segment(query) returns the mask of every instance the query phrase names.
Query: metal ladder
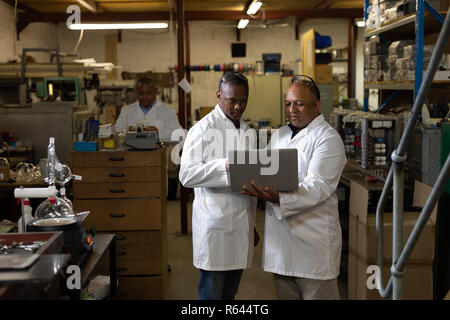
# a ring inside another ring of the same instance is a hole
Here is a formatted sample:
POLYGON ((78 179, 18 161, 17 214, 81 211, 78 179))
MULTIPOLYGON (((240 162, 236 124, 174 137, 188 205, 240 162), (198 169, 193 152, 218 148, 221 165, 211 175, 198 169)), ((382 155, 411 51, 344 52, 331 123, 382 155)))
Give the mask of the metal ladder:
POLYGON ((404 163, 406 160, 405 150, 412 134, 421 109, 430 88, 431 84, 444 50, 448 42, 450 33, 450 8, 448 11, 429 64, 425 74, 418 93, 415 99, 411 114, 401 138, 398 147, 392 154, 392 164, 377 206, 376 217, 376 263, 381 271, 383 267, 383 215, 387 200, 393 184, 393 248, 392 265, 390 270, 391 276, 386 287, 383 288, 382 272, 380 272, 380 278, 378 290, 381 298, 389 298, 392 292, 393 300, 398 300, 403 298, 403 280, 404 268, 409 257, 417 241, 427 222, 436 203, 444 189, 450 177, 450 154, 447 158, 443 167, 412 231, 404 247, 402 249, 403 237, 403 203, 404 181, 404 163))

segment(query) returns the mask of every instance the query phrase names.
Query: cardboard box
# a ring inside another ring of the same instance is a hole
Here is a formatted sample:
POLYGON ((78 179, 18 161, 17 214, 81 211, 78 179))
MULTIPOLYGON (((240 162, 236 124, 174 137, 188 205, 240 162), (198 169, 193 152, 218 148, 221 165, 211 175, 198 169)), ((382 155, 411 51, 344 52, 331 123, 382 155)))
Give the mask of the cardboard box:
POLYGON ((332 83, 333 81, 332 67, 331 65, 317 64, 315 67, 315 82, 318 83, 332 83))
MULTIPOLYGON (((376 221, 374 213, 368 219, 367 224, 364 224, 352 215, 350 215, 349 222, 349 252, 371 264, 376 264, 376 221)), ((434 258, 434 242, 435 225, 432 221, 428 221, 417 242, 408 260, 408 263, 425 264, 431 264, 434 258)), ((393 217, 393 213, 384 213, 384 229, 383 233, 384 245, 384 262, 391 264, 392 259, 393 217)), ((406 243, 411 232, 414 227, 420 212, 404 212, 403 244, 406 243)))
POLYGON ((9 176, 10 166, 0 166, 0 182, 5 182, 9 181, 9 176))
MULTIPOLYGON (((433 265, 407 264, 405 268, 405 273, 403 279, 403 300, 433 300, 433 265)), ((367 281, 371 274, 367 274, 367 267, 373 264, 357 257, 351 253, 349 253, 348 276, 348 300, 382 300, 377 289, 369 289, 367 285, 367 281)), ((386 288, 390 275, 390 269, 391 265, 389 263, 385 263, 382 271, 383 279, 382 285, 386 288)), ((391 294, 391 296, 385 300, 393 299, 391 294)))
MULTIPOLYGON (((376 265, 376 215, 372 213, 367 214, 369 194, 368 190, 362 186, 352 181, 350 194, 349 241, 348 276, 349 299, 382 299, 376 289, 367 289, 367 279, 371 276, 367 272, 367 268, 371 265, 376 265)), ((405 269, 405 274, 403 280, 403 299, 433 299, 433 277, 432 266, 434 258, 436 207, 435 207, 408 260, 405 269)), ((392 222, 393 214, 387 211, 384 215, 384 252, 383 283, 385 287, 390 276, 390 269, 392 261, 392 235, 393 226, 392 222)), ((431 187, 416 180, 414 189, 413 206, 423 207, 431 191, 431 187)), ((403 236, 405 244, 421 212, 404 212, 403 236)))

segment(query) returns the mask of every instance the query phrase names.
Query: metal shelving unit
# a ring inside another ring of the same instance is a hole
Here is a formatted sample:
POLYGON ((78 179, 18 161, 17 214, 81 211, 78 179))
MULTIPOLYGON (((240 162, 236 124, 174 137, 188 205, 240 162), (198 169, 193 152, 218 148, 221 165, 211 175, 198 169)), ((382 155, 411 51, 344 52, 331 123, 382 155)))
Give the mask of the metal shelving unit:
MULTIPOLYGON (((414 98, 417 94, 423 79, 423 54, 424 38, 425 34, 431 34, 439 32, 444 20, 441 14, 434 9, 424 0, 416 0, 416 12, 380 26, 379 28, 367 30, 365 32, 365 39, 375 36, 381 36, 388 38, 392 41, 403 39, 414 39, 416 43, 416 56, 415 77, 415 81, 405 81, 365 82, 364 86, 365 90, 364 97, 364 111, 368 111, 368 89, 391 90, 396 90, 385 100, 391 100, 393 95, 397 94, 399 90, 412 90, 414 93, 414 98)), ((368 15, 369 0, 364 0, 364 18, 366 22, 368 15)), ((433 81, 433 86, 438 85, 450 86, 450 81, 433 81)), ((385 102, 380 105, 385 105, 385 102)))

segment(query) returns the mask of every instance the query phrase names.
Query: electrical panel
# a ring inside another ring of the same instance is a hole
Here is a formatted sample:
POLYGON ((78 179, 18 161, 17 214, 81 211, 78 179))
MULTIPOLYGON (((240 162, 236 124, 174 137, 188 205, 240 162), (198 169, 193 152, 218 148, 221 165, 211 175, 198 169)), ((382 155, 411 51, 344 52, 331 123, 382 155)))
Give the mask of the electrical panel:
POLYGON ((378 116, 373 118, 369 117, 361 119, 361 156, 360 163, 361 167, 365 169, 385 167, 391 164, 391 155, 398 145, 401 135, 401 119, 393 117, 380 117, 378 116))
POLYGON ((403 119, 399 117, 382 115, 382 114, 342 109, 335 109, 330 115, 330 123, 340 134, 344 144, 345 152, 346 156, 355 159, 363 169, 380 169, 388 167, 391 162, 391 154, 396 148, 400 140, 403 128, 403 119))

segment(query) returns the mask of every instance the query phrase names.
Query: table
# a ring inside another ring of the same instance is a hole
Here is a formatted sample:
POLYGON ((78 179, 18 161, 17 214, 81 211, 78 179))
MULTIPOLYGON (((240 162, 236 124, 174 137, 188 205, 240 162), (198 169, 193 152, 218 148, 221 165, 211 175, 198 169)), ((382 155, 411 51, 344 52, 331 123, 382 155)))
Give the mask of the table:
MULTIPOLYGON (((0 272, 0 285, 5 285, 0 287, 0 299, 23 299, 27 298, 42 299, 44 295, 48 297, 48 291, 50 287, 58 287, 54 285, 58 275, 66 266, 70 258, 70 254, 51 254, 47 255, 41 255, 37 261, 32 266, 27 269, 21 270, 5 270, 0 272), (42 285, 40 288, 36 289, 36 285, 42 285)), ((57 294, 55 295, 51 295, 50 298, 56 298, 57 294)))
POLYGON ((74 300, 79 300, 81 297, 81 290, 88 285, 93 272, 104 255, 107 249, 109 249, 109 260, 110 282, 110 290, 111 296, 115 296, 117 289, 116 262, 116 241, 115 234, 96 234, 94 238, 94 244, 92 250, 88 256, 84 259, 80 265, 81 273, 81 288, 80 290, 75 289, 71 290, 70 298, 74 300))

